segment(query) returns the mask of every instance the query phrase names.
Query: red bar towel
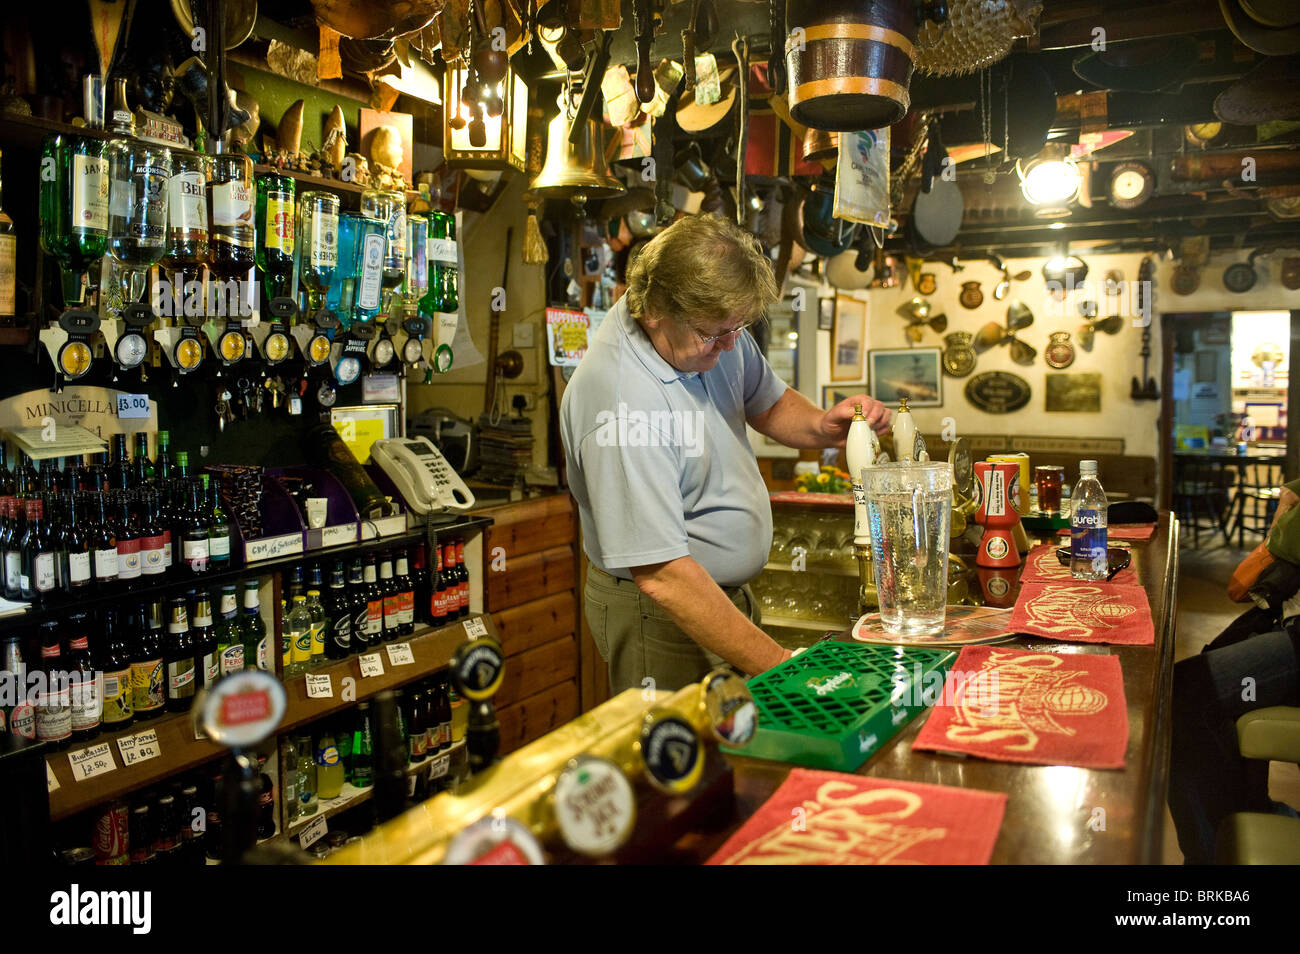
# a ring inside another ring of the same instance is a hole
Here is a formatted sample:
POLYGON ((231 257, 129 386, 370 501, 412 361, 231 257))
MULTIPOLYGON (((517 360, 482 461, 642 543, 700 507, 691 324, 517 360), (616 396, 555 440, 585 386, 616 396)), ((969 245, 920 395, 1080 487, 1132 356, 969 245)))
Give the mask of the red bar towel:
MULTIPOLYGON (((1024 569, 1020 577, 1021 583, 1040 582, 1069 582, 1073 580, 1069 567, 1061 564, 1057 555, 1057 547, 1049 544, 1035 548, 1027 555, 1024 569)), ((1118 586, 1141 586, 1140 582, 1134 569, 1131 566, 1120 571, 1107 583, 1118 586)))
POLYGON ((706 864, 935 864, 958 865, 988 864, 1008 800, 1006 794, 795 768, 773 796, 731 837, 706 864))
MULTIPOLYGON (((1110 525, 1108 529, 1108 539, 1144 542, 1150 539, 1154 533, 1155 523, 1148 524, 1110 525)), ((1057 532, 1062 536, 1069 536, 1072 531, 1068 528, 1064 528, 1057 532)))
POLYGON ((1117 657, 1088 654, 1035 653, 999 647, 965 647, 949 675, 951 688, 935 707, 912 746, 918 750, 957 752, 995 760, 1039 764, 1062 764, 1101 769, 1123 768, 1129 732, 1121 666, 1117 657))
POLYGON ((1022 585, 1010 624, 1014 632, 1073 642, 1137 645, 1154 644, 1154 629, 1149 605, 1144 588, 1098 582, 1072 581, 1057 583, 1027 583, 1022 585))

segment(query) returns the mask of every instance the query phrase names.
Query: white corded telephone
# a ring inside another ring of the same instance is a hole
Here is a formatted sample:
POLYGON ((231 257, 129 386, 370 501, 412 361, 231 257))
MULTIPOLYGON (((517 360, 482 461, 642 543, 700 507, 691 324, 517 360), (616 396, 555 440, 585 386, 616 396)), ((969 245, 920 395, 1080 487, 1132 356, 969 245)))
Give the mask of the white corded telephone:
POLYGON ((461 478, 449 465, 441 453, 426 437, 411 438, 392 438, 377 440, 371 446, 371 458, 388 475, 412 509, 419 513, 444 510, 466 511, 474 505, 475 497, 461 478))

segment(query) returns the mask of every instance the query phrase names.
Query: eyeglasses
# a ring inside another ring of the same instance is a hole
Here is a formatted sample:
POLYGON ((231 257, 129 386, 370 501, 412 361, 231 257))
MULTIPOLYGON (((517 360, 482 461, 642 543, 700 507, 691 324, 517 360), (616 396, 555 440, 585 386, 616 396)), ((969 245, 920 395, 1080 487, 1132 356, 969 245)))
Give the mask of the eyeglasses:
POLYGON ((692 326, 691 329, 704 345, 711 344, 717 341, 735 336, 742 332, 751 324, 747 322, 735 328, 717 335, 704 335, 692 326))

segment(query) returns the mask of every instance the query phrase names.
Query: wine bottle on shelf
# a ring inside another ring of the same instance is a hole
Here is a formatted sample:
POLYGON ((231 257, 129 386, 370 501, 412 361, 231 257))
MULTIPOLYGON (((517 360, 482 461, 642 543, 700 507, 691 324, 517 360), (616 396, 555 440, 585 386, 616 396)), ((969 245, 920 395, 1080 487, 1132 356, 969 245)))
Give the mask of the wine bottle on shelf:
POLYGON ((210 567, 209 520, 204 507, 205 502, 200 481, 191 479, 188 494, 188 513, 182 522, 183 530, 182 548, 184 561, 182 570, 189 575, 199 575, 208 572, 210 567))
POLYGON ((109 470, 109 485, 112 490, 127 490, 131 485, 131 465, 127 449, 127 438, 125 434, 115 434, 112 439, 109 470))
POLYGON ((50 545, 49 536, 43 524, 43 501, 39 498, 26 500, 26 527, 22 544, 21 573, 20 582, 21 598, 36 604, 43 604, 55 590, 57 581, 57 570, 55 554, 50 545))
POLYGON ((21 598, 21 567, 22 561, 21 542, 25 529, 25 511, 19 508, 21 501, 16 497, 4 497, 6 520, 6 527, 3 537, 0 541, 0 555, 3 559, 3 577, 4 595, 7 600, 15 601, 21 598))
POLYGON ((231 542, 232 526, 221 502, 222 480, 220 475, 213 474, 210 479, 208 536, 209 540, 209 560, 213 570, 219 571, 228 568, 231 563, 231 542))
POLYGON ((77 506, 84 499, 78 492, 67 495, 68 515, 62 529, 62 541, 59 551, 60 565, 60 576, 64 592, 71 594, 84 594, 93 588, 93 567, 92 534, 87 526, 88 506, 77 506))
POLYGON ((157 444, 158 450, 154 466, 155 480, 162 482, 168 481, 173 475, 173 463, 170 451, 170 435, 168 430, 159 430, 157 444))
POLYGON ((87 531, 88 540, 92 554, 92 568, 95 588, 100 592, 111 592, 117 588, 118 580, 118 569, 115 532, 114 526, 109 517, 106 494, 93 494, 96 510, 91 518, 87 531))
POLYGON ((166 540, 159 516, 159 496, 155 493, 142 494, 142 514, 139 531, 140 537, 140 571, 143 580, 155 581, 163 577, 166 570, 165 560, 166 540))
POLYGON ((123 494, 118 494, 114 497, 116 506, 115 540, 117 555, 118 578, 120 583, 127 588, 136 586, 142 576, 141 557, 141 539, 140 529, 133 518, 127 497, 123 494))
POLYGON ((0 439, 0 496, 13 496, 15 492, 15 482, 14 473, 9 469, 7 457, 7 445, 0 439))

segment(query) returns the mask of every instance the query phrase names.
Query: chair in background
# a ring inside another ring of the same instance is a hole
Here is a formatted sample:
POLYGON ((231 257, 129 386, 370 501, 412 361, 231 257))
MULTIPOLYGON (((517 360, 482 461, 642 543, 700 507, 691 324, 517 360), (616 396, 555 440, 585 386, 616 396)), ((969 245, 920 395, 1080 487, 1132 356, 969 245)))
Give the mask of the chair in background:
POLYGON ((1231 502, 1227 520, 1228 526, 1226 536, 1230 543, 1234 531, 1237 536, 1237 547, 1245 547, 1245 536, 1247 532, 1262 539, 1267 533, 1278 504, 1282 474, 1281 461, 1252 463, 1243 468, 1231 502))
MULTIPOLYGON (((1216 861, 1221 864, 1282 865, 1300 865, 1300 818, 1260 812, 1240 812, 1229 816, 1220 825, 1216 840, 1216 861)), ((1245 714, 1237 720, 1238 749, 1245 758, 1269 761, 1300 762, 1300 707, 1276 706, 1259 709, 1245 714)))
POLYGON ((1156 522, 1159 514, 1152 504, 1144 501, 1121 501, 1109 505, 1107 511, 1107 518, 1108 524, 1143 524, 1156 522))
POLYGON ((1213 460, 1182 461, 1175 480, 1173 504, 1183 526, 1191 528, 1193 547, 1199 548, 1201 530, 1209 530, 1212 539, 1216 534, 1224 534, 1225 543, 1229 543, 1225 523, 1231 483, 1231 477, 1221 463, 1213 460))

